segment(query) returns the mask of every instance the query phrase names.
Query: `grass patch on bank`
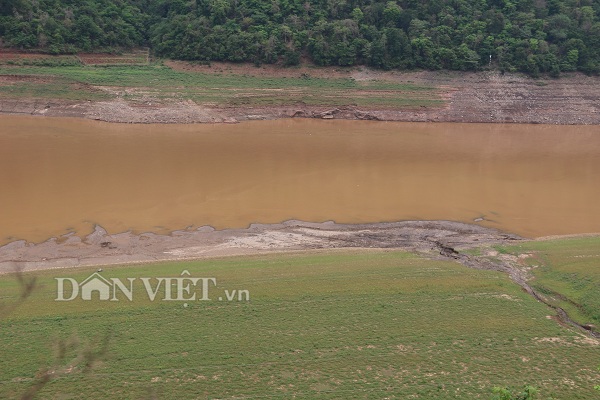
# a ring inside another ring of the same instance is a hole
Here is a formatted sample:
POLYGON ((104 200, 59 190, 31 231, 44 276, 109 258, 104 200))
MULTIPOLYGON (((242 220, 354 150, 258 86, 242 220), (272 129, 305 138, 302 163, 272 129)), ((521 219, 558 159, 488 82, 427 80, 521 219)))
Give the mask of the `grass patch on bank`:
POLYGON ((0 97, 11 98, 53 99, 57 99, 77 101, 86 100, 96 100, 98 101, 112 99, 114 96, 99 90, 94 90, 76 85, 69 81, 64 79, 60 79, 53 82, 17 82, 6 85, 0 84, 0 97))
POLYGON ((591 323, 600 328, 600 237, 581 237, 563 239, 527 242, 516 246, 506 247, 502 249, 513 254, 531 253, 531 257, 524 259, 529 266, 536 266, 530 271, 535 277, 530 283, 533 287, 547 297, 552 303, 565 309, 571 317, 581 324, 591 323))
MULTIPOLYGON (((0 75, 21 75, 25 76, 59 78, 67 82, 98 86, 105 86, 123 90, 130 88, 139 91, 132 96, 161 98, 165 100, 192 100, 200 104, 224 106, 264 106, 304 104, 308 105, 339 106, 349 105, 398 108, 433 107, 443 106, 444 102, 436 88, 428 86, 378 81, 356 81, 350 78, 319 78, 307 76, 292 78, 268 77, 258 77, 245 75, 175 71, 169 67, 158 65, 147 66, 120 66, 102 67, 68 66, 45 67, 27 66, 0 67, 0 75)), ((60 99, 67 98, 64 93, 49 87, 46 95, 60 99)), ((36 95, 15 89, 12 95, 26 97, 36 95)), ((12 86, 20 86, 22 82, 12 82, 12 86)))
MULTIPOLYGON (((108 355, 90 375, 76 369, 47 385, 39 396, 43 398, 262 398, 351 399, 356 398, 423 399, 490 398, 492 386, 537 385, 543 399, 585 399, 593 397, 593 384, 599 377, 593 362, 600 356, 600 349, 546 317, 550 312, 546 306, 532 299, 502 273, 468 269, 453 262, 428 260, 401 251, 380 251, 260 256, 105 268, 101 275, 107 278, 138 278, 134 283, 134 300, 56 302, 56 277, 71 277, 80 282, 95 270, 86 269, 37 272, 41 287, 0 326, 0 398, 13 398, 26 389, 39 368, 51 362, 53 339, 76 334, 80 341, 97 341, 107 330, 112 332, 108 355), (185 268, 194 277, 216 277, 218 286, 209 290, 210 301, 191 302, 185 309, 180 301, 148 301, 139 277, 179 277, 185 268), (217 301, 225 290, 244 289, 250 291, 250 301, 217 301)), ((1 301, 7 304, 18 297, 18 286, 10 276, 0 276, 1 301)))

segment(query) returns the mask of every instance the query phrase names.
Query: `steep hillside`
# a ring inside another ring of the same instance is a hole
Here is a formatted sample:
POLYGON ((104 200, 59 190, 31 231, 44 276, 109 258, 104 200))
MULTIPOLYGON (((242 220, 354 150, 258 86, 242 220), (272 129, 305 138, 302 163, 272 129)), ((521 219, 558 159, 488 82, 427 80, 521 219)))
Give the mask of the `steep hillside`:
POLYGON ((597 74, 600 70, 600 0, 491 0, 469 1, 460 0, 398 1, 370 0, 119 0, 4 0, 0 6, 0 36, 5 46, 27 49, 41 48, 53 53, 67 53, 79 51, 114 50, 125 47, 150 46, 157 56, 185 60, 296 64, 305 56, 317 64, 346 66, 362 64, 385 69, 427 69, 476 70, 484 68, 497 68, 503 71, 520 71, 535 75, 545 72, 555 76, 562 71, 580 71, 597 74))

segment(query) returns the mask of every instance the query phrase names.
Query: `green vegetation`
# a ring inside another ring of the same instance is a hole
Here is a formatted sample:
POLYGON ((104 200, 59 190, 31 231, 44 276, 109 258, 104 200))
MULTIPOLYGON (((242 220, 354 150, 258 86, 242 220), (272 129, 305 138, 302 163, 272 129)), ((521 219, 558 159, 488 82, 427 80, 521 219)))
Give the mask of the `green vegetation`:
POLYGON ((522 245, 504 248, 506 251, 514 254, 525 253, 532 253, 532 256, 526 259, 527 264, 534 267, 531 272, 535 278, 529 283, 539 292, 547 297, 552 303, 565 309, 573 319, 582 324, 592 324, 600 327, 600 237, 584 237, 556 240, 528 242, 522 245))
MULTIPOLYGON (((39 398, 276 398, 344 399, 359 398, 422 399, 491 398, 493 388, 535 386, 543 399, 590 399, 599 376, 590 360, 598 359, 600 349, 546 317, 550 309, 530 297, 501 273, 469 269, 451 262, 426 260, 409 253, 384 251, 261 256, 108 268, 101 273, 107 278, 179 276, 184 268, 194 277, 216 277, 218 286, 210 290, 211 302, 193 302, 185 309, 181 302, 147 301, 136 281, 134 301, 103 302, 93 301, 56 302, 56 277, 74 277, 80 282, 93 271, 89 269, 38 272, 39 289, 0 326, 0 398, 12 398, 28 389, 38 369, 53 362, 52 340, 77 335, 79 342, 100 342, 107 331, 112 332, 108 353, 89 375, 75 367, 43 388, 39 398), (250 291, 250 302, 217 302, 225 289, 245 289, 250 291)), ((9 276, 1 276, 0 283, 3 304, 16 301, 19 286, 9 276)))
POLYGON ((0 58, 0 65, 25 66, 43 66, 50 67, 73 66, 81 65, 81 62, 74 56, 65 55, 63 56, 55 56, 36 54, 37 57, 33 58, 25 58, 21 56, 23 55, 15 52, 13 57, 6 57, 0 58))
POLYGON ((35 82, 19 82, 8 85, 0 85, 0 98, 4 97, 17 98, 21 97, 26 98, 51 99, 78 100, 100 100, 109 99, 113 97, 106 93, 79 86, 67 80, 57 79, 58 80, 35 82))
POLYGON ((494 396, 491 400, 533 400, 537 392, 537 389, 531 386, 525 386, 522 392, 518 393, 513 393, 507 388, 499 388, 497 387, 493 389, 494 396))
POLYGON ((115 96, 89 86, 109 86, 118 89, 132 88, 139 90, 126 94, 128 100, 134 101, 139 98, 151 98, 156 101, 183 100, 192 100, 200 104, 211 104, 225 106, 254 105, 288 105, 299 104, 314 105, 400 107, 440 106, 444 103, 435 87, 374 81, 359 82, 349 78, 315 78, 307 76, 295 78, 260 77, 214 73, 180 72, 159 65, 139 66, 86 67, 80 66, 52 67, 20 67, 10 66, 0 67, 0 75, 37 77, 36 82, 26 82, 22 80, 10 81, 8 85, 0 83, 0 95, 69 99, 95 99, 115 96))
POLYGON ((4 0, 0 6, 0 35, 5 43, 16 48, 40 48, 54 54, 81 51, 111 50, 149 45, 157 56, 186 60, 221 61, 296 64, 305 56, 318 65, 351 65, 364 64, 384 69, 409 68, 471 70, 493 67, 509 71, 521 71, 536 75, 543 72, 556 76, 562 71, 582 71, 593 74, 600 71, 600 0, 568 0, 526 1, 494 0, 471 1, 359 0, 242 0, 238 1, 210 0, 202 2, 178 0, 97 0, 93 1, 49 0, 4 0))

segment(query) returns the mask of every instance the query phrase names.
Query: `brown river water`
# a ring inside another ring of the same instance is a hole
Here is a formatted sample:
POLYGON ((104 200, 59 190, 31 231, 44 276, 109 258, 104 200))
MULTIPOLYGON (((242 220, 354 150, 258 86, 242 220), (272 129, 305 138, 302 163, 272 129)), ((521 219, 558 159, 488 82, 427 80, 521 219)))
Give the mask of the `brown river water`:
POLYGON ((230 125, 126 125, 77 119, 10 116, 0 116, 0 244, 20 239, 38 242, 73 231, 82 235, 91 232, 96 223, 113 233, 125 231, 164 233, 183 228, 210 225, 218 229, 247 227, 250 223, 275 223, 290 219, 352 223, 426 219, 470 222, 483 217, 479 224, 530 237, 561 234, 600 232, 600 127, 482 124, 411 123, 305 120, 256 121, 230 125))

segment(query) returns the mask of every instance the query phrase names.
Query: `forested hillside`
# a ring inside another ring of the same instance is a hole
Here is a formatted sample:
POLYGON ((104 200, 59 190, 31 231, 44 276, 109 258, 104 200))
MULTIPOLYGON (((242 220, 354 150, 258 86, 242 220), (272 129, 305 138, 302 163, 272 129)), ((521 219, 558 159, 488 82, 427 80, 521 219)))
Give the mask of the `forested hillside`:
POLYGON ((157 56, 188 60, 297 64, 303 56, 317 64, 346 66, 362 64, 385 69, 410 68, 472 70, 490 67, 508 71, 523 71, 531 74, 548 73, 556 75, 561 71, 600 72, 600 0, 594 0, 249 0, 3 0, 0 4, 0 35, 4 46, 27 49, 40 48, 52 53, 107 50, 149 45, 157 56))

